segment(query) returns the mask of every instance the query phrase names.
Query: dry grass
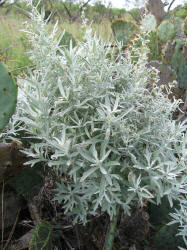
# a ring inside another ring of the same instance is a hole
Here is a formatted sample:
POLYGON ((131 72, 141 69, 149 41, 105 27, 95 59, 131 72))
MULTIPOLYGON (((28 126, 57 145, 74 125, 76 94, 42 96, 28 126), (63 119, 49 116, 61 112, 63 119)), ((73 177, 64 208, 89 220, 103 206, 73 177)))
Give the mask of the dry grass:
POLYGON ((13 70, 16 75, 20 73, 20 70, 17 69, 19 68, 30 64, 30 62, 26 53, 25 53, 28 49, 28 44, 26 40, 25 34, 19 30, 23 27, 23 19, 21 20, 10 17, 1 16, 0 21, 0 54, 1 60, 5 62, 8 66, 10 70, 13 70))
MULTIPOLYGON (((22 72, 22 67, 30 65, 31 63, 26 53, 30 48, 28 44, 25 34, 20 30, 23 29, 23 23, 27 18, 20 15, 15 15, 11 14, 6 16, 1 14, 0 17, 0 60, 5 62, 9 68, 16 76, 22 72)), ((72 34, 76 40, 83 41, 84 35, 84 30, 80 23, 78 22, 71 23, 67 22, 59 22, 59 33, 64 30, 64 29, 72 34)), ((93 32, 97 34, 97 36, 102 37, 106 42, 110 40, 111 42, 113 39, 109 20, 105 20, 100 24, 92 24, 93 32)), ((52 24, 48 24, 51 26, 52 28, 52 24)))

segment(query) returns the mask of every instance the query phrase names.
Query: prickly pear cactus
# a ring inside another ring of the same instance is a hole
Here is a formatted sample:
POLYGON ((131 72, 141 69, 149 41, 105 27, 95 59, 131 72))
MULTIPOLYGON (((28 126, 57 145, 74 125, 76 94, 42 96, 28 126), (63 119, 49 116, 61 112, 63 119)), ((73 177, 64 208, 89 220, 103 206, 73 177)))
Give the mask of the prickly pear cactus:
POLYGON ((186 36, 187 38, 187 18, 184 23, 184 33, 186 36))
POLYGON ((186 50, 185 49, 187 45, 186 46, 185 41, 180 40, 176 40, 176 44, 174 53, 171 60, 171 65, 172 67, 176 72, 178 79, 179 84, 179 88, 186 89, 187 89, 187 59, 185 53, 186 50))
MULTIPOLYGON (((159 61, 152 61, 147 64, 147 67, 153 67, 157 69, 159 73, 158 72, 159 79, 158 83, 157 81, 158 86, 164 86, 167 88, 174 80, 176 83, 177 79, 177 76, 175 72, 171 67, 171 66, 165 64, 159 61)), ((171 90, 171 94, 169 96, 170 99, 173 99, 174 95, 178 100, 182 96, 184 91, 179 88, 178 89, 177 83, 176 85, 172 86, 171 90)), ((163 92, 167 93, 166 89, 163 89, 163 92)), ((151 83, 147 86, 150 87, 151 87, 151 83)))
POLYGON ((150 52, 148 54, 149 61, 156 60, 162 61, 160 60, 162 60, 162 48, 160 40, 158 38, 157 32, 155 31, 151 31, 148 35, 148 40, 149 40, 148 44, 147 44, 150 50, 150 52))
MULTIPOLYGON (((159 231, 155 235, 153 238, 153 242, 155 249, 175 250, 178 249, 178 246, 183 247, 185 247, 184 241, 183 240, 181 236, 176 236, 176 235, 178 232, 178 225, 176 224, 174 224, 170 226, 166 225, 162 226, 159 231)), ((187 248, 183 248, 185 249, 187 248)))
POLYGON ((166 64, 170 64, 171 62, 172 57, 175 50, 175 40, 174 42, 172 41, 168 41, 164 46, 162 51, 163 57, 163 62, 166 64))
POLYGON ((163 198, 160 205, 150 204, 149 203, 148 210, 150 220, 150 224, 154 227, 155 233, 153 233, 152 242, 153 240, 154 249, 159 249, 174 250, 178 249, 178 246, 184 247, 184 243, 182 237, 175 236, 178 232, 178 226, 179 225, 175 224, 169 226, 167 225, 170 221, 171 219, 169 215, 170 213, 174 212, 177 207, 178 209, 178 205, 179 205, 177 201, 175 201, 172 208, 171 207, 167 199, 163 198))
POLYGON ((181 18, 176 17, 175 19, 174 17, 174 22, 176 29, 176 37, 180 38, 181 36, 182 38, 182 31, 183 33, 182 27, 182 23, 180 19, 181 18))
POLYGON ((118 19, 114 21, 111 26, 113 33, 114 36, 116 40, 122 42, 124 47, 128 47, 127 46, 133 38, 138 32, 139 30, 137 26, 132 22, 127 21, 122 19, 118 19))
POLYGON ((157 82, 158 86, 165 85, 167 85, 172 82, 178 79, 177 78, 177 77, 174 70, 172 70, 170 66, 162 63, 163 62, 157 61, 151 61, 146 65, 149 67, 153 67, 157 69, 159 73, 158 72, 159 76, 159 81, 157 82))
POLYGON ((37 224, 37 225, 29 243, 29 250, 49 250, 53 249, 54 245, 52 244, 52 240, 53 234, 52 229, 50 223, 49 223, 45 221, 42 221, 37 224))
POLYGON ((158 36, 161 42, 165 42, 164 43, 168 41, 168 40, 172 40, 176 35, 176 31, 177 32, 175 27, 174 24, 169 21, 166 20, 162 22, 158 27, 158 36))
POLYGON ((141 28, 143 31, 149 31, 147 32, 153 31, 155 30, 157 26, 157 22, 155 17, 153 16, 155 15, 149 14, 145 16, 142 21, 141 28))
POLYGON ((26 199, 31 198, 39 193, 39 191, 41 188, 43 184, 43 179, 36 166, 32 167, 34 168, 30 168, 22 170, 20 173, 8 180, 8 185, 14 189, 18 195, 21 195, 26 198, 26 199))
POLYGON ((6 126, 10 118, 13 114, 15 110, 17 98, 17 86, 14 79, 8 71, 7 67, 1 62, 0 63, 0 131, 6 126))
POLYGON ((168 223, 169 223, 170 219, 169 214, 175 211, 176 208, 177 210, 179 206, 179 202, 175 201, 173 207, 171 207, 169 203, 167 198, 165 197, 161 199, 161 204, 158 205, 151 203, 148 205, 148 211, 150 219, 150 223, 155 227, 157 227, 159 228, 164 225, 168 223))

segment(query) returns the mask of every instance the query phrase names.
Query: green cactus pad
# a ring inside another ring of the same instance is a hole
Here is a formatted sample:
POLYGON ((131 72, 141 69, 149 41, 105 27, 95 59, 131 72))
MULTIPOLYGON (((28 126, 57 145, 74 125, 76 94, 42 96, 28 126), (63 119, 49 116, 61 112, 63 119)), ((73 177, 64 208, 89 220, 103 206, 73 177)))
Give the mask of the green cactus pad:
POLYGON ((1 62, 0 63, 0 131, 6 126, 9 121, 10 118, 13 114, 15 110, 17 98, 17 86, 14 79, 12 77, 8 71, 7 67, 1 62))
POLYGON ((132 22, 127 21, 122 19, 118 19, 113 22, 111 26, 114 36, 117 41, 122 42, 124 47, 126 47, 130 42, 133 38, 134 35, 138 33, 138 27, 132 22))
POLYGON ((157 33, 156 31, 152 31, 150 32, 149 33, 147 39, 149 40, 148 44, 147 44, 150 50, 150 52, 148 54, 149 61, 156 60, 157 60, 161 61, 162 59, 162 48, 160 40, 159 41, 157 33))
POLYGON ((43 179, 36 166, 34 166, 34 167, 22 170, 20 173, 13 177, 8 181, 8 185, 14 189, 18 195, 21 195, 25 197, 26 199, 31 198, 39 193, 39 191, 41 188, 43 184, 43 179))
POLYGON ((178 225, 176 224, 170 225, 172 226, 165 225, 161 227, 158 233, 157 232, 153 238, 153 242, 155 249, 175 250, 178 249, 178 246, 182 247, 186 247, 185 246, 184 242, 181 236, 176 236, 176 235, 178 232, 178 225))
MULTIPOLYGON (((150 61, 147 65, 147 67, 153 67, 157 69, 159 73, 158 72, 159 79, 158 83, 157 81, 158 86, 170 86, 171 83, 173 83, 173 81, 177 81, 177 76, 175 70, 173 70, 170 66, 163 63, 155 60, 156 61, 150 61)), ((184 91, 179 88, 178 87, 176 83, 171 89, 171 92, 168 97, 171 99, 173 99, 174 96, 177 100, 178 99, 182 97, 184 93, 183 93, 184 91)), ((163 92, 167 94, 167 92, 164 88, 163 91, 163 92)), ((150 83, 148 86, 151 87, 151 80, 150 83)))
POLYGON ((171 60, 175 50, 175 41, 173 42, 174 41, 169 41, 164 45, 163 49, 162 54, 163 52, 163 62, 166 64, 170 64, 171 62, 171 60))
POLYGON ((159 78, 158 83, 157 81, 158 86, 164 85, 168 85, 169 83, 173 83, 172 82, 177 80, 177 77, 174 70, 172 70, 172 68, 170 66, 163 63, 159 61, 158 61, 154 60, 156 61, 151 61, 146 65, 149 67, 153 67, 157 69, 159 73, 158 72, 159 78))
POLYGON ((164 21, 159 25, 158 30, 158 36, 161 42, 167 42, 168 40, 172 40, 176 35, 176 29, 174 25, 175 24, 173 24, 170 22, 166 20, 167 21, 164 21))
POLYGON ((187 38, 187 18, 184 23, 184 33, 186 36, 187 38))
POLYGON ((36 227, 32 235, 31 239, 29 243, 29 250, 49 250, 53 249, 53 241, 52 243, 53 233, 52 228, 49 222, 44 221, 40 221, 36 226, 36 227))
POLYGON ((142 24, 141 29, 144 31, 150 31, 148 32, 155 30, 157 26, 157 22, 155 17, 153 16, 155 15, 150 14, 148 15, 146 15, 142 21, 142 24))
POLYGON ((174 18, 173 22, 174 20, 174 24, 176 28, 176 37, 182 37, 182 31, 183 33, 182 27, 182 23, 180 19, 181 18, 175 17, 177 18, 174 18))
POLYGON ((160 205, 157 205, 150 203, 148 207, 148 211, 150 218, 149 220, 151 224, 154 228, 155 233, 153 235, 153 239, 152 237, 154 247, 156 247, 154 249, 176 250, 178 246, 184 246, 184 243, 182 237, 175 236, 178 232, 178 226, 177 224, 173 224, 169 226, 167 225, 171 220, 171 216, 170 218, 169 214, 174 212, 177 207, 178 210, 179 205, 179 201, 174 201, 173 207, 171 207, 166 197, 163 197, 160 205))
POLYGON ((169 214, 174 212, 175 210, 179 208, 179 203, 178 201, 174 201, 174 203, 173 207, 171 207, 167 198, 165 197, 163 197, 161 201, 161 204, 157 205, 152 203, 150 203, 148 207, 148 211, 150 218, 150 223, 156 228, 154 229, 159 228, 164 225, 168 223, 169 223, 170 219, 171 219, 169 215, 169 214))
POLYGON ((179 88, 186 89, 187 89, 187 65, 186 50, 186 46, 185 41, 180 40, 176 40, 176 44, 174 53, 171 60, 171 65, 172 67, 175 71, 177 75, 179 84, 179 88))

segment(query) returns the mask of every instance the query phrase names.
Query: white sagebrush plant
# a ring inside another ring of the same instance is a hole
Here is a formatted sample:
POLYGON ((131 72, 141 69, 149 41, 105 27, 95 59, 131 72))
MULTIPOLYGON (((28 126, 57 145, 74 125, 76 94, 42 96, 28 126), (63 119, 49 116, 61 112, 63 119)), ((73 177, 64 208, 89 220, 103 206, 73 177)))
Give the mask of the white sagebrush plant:
POLYGON ((17 119, 25 124, 24 128, 30 136, 37 139, 35 143, 31 143, 30 149, 26 153, 34 159, 27 163, 33 165, 37 162, 42 162, 56 171, 57 177, 57 187, 54 200, 62 204, 65 213, 73 216, 75 223, 80 220, 85 223, 88 216, 96 214, 101 211, 106 211, 111 218, 115 215, 117 206, 121 206, 128 214, 132 204, 137 203, 143 206, 145 201, 155 201, 158 205, 161 201, 162 197, 167 196, 171 205, 173 200, 178 199, 185 183, 184 174, 186 170, 185 137, 186 126, 182 124, 176 125, 172 118, 172 114, 179 105, 178 101, 171 102, 160 90, 156 85, 157 79, 154 70, 146 68, 146 46, 140 51, 135 52, 140 54, 138 61, 133 63, 129 54, 125 57, 119 52, 117 59, 107 44, 91 34, 91 30, 87 29, 84 43, 80 42, 76 48, 67 48, 58 46, 60 40, 56 39, 57 24, 52 32, 48 32, 48 25, 43 20, 44 14, 39 14, 36 7, 32 6, 32 1, 25 1, 33 7, 31 14, 32 22, 27 25, 26 31, 32 44, 31 58, 36 68, 29 73, 27 78, 20 81, 21 93, 16 115, 17 119), (147 89, 148 82, 152 84, 152 89, 147 89))
MULTIPOLYGON (((173 220, 168 224, 171 225, 175 223, 179 224, 178 231, 180 232, 176 235, 178 235, 182 236, 186 247, 187 247, 187 201, 186 197, 183 197, 183 201, 181 198, 180 207, 180 208, 175 210, 175 213, 170 214, 173 220)), ((185 250, 184 248, 180 247, 178 248, 181 250, 185 250)))

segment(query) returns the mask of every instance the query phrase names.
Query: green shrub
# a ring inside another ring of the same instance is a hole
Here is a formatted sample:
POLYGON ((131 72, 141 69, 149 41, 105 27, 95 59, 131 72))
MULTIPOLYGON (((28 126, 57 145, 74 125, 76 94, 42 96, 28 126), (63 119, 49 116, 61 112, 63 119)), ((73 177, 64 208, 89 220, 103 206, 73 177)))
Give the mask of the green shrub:
POLYGON ((136 22, 136 23, 140 23, 141 19, 142 19, 140 10, 137 8, 133 8, 135 9, 132 9, 128 12, 133 18, 136 22))
POLYGON ((182 8, 180 9, 175 12, 175 16, 180 18, 185 19, 187 16, 187 8, 185 9, 186 8, 182 8))
POLYGON ((45 24, 36 9, 32 7, 32 22, 28 29, 33 48, 32 59, 37 68, 29 73, 27 78, 22 81, 22 92, 15 119, 24 123, 24 129, 33 137, 37 139, 40 143, 31 143, 30 149, 26 153, 34 158, 29 164, 33 165, 38 162, 43 162, 56 171, 57 184, 55 200, 62 204, 65 213, 72 216, 75 224, 79 220, 86 222, 89 215, 94 215, 102 211, 108 213, 111 219, 116 213, 116 209, 119 205, 129 214, 132 204, 139 203, 142 207, 145 201, 154 201, 158 205, 163 197, 167 197, 171 206, 174 200, 179 199, 181 191, 186 182, 183 178, 186 170, 185 163, 187 159, 184 134, 186 127, 183 123, 177 125, 172 119, 172 113, 179 105, 178 101, 171 102, 156 85, 157 79, 155 71, 147 66, 147 48, 142 40, 142 47, 137 52, 139 56, 136 64, 132 62, 129 52, 126 59, 120 49, 118 57, 108 58, 108 53, 112 51, 104 42, 91 35, 92 31, 87 28, 85 41, 74 48, 65 48, 58 53, 58 43, 55 38, 56 27, 49 35, 45 24), (147 85, 151 83, 151 88, 147 90, 147 85))
MULTIPOLYGON (((173 220, 173 221, 169 223, 171 225, 176 223, 179 224, 178 229, 179 227, 179 231, 177 235, 182 236, 186 247, 187 245, 187 214, 187 203, 185 197, 184 198, 180 204, 180 208, 175 210, 175 214, 174 212, 170 214, 172 216, 173 220)), ((181 250, 185 250, 185 248, 180 248, 181 250)))

